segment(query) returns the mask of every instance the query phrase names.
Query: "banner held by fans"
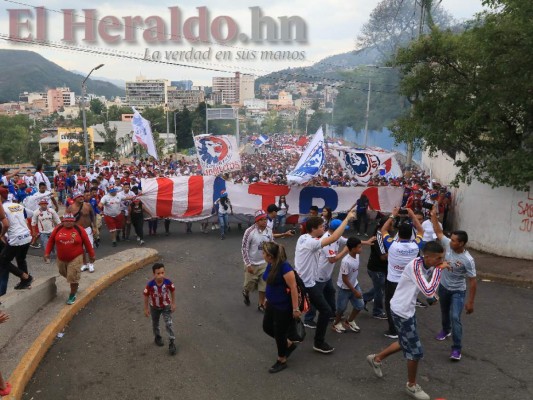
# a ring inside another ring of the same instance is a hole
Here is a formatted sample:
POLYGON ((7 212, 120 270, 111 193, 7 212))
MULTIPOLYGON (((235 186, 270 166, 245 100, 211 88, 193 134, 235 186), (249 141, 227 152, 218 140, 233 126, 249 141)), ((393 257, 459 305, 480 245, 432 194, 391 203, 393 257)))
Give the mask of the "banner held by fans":
POLYGON ((218 136, 204 134, 195 136, 194 137, 195 146, 197 150, 197 155, 203 171, 203 175, 215 176, 225 172, 238 171, 242 168, 241 160, 237 144, 236 138, 233 136, 222 135, 218 136))
POLYGON ((266 209, 268 205, 277 203, 281 195, 286 196, 287 202, 291 207, 291 214, 307 214, 311 206, 315 205, 321 208, 328 206, 335 212, 347 212, 362 194, 366 194, 373 209, 389 212, 396 206, 401 204, 404 189, 400 187, 324 187, 311 187, 280 185, 261 183, 247 185, 228 182, 219 177, 209 176, 182 176, 182 177, 142 179, 143 192, 141 198, 151 215, 183 221, 194 221, 208 218, 211 214, 213 205, 223 189, 227 192, 232 204, 234 214, 242 216, 250 216, 260 209, 266 209))
POLYGON ((314 177, 318 176, 326 160, 326 152, 323 132, 321 127, 320 127, 302 155, 294 170, 287 175, 287 181, 290 183, 304 184, 314 177))

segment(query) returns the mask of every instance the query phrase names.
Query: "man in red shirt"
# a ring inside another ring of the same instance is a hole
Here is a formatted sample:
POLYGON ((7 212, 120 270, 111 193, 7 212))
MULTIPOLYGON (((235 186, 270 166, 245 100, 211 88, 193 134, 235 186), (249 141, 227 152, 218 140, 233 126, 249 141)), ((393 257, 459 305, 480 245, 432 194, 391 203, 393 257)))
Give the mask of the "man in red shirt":
POLYGON ((79 282, 81 275, 81 267, 83 263, 83 257, 84 247, 89 255, 89 260, 91 264, 95 262, 95 253, 88 236, 85 230, 76 225, 76 221, 74 215, 70 214, 65 214, 63 218, 63 223, 57 226, 53 231, 46 247, 44 257, 45 261, 49 262, 51 250, 56 247, 58 269, 60 274, 65 277, 70 285, 70 294, 66 303, 71 306, 76 300, 76 294, 79 286, 79 282))

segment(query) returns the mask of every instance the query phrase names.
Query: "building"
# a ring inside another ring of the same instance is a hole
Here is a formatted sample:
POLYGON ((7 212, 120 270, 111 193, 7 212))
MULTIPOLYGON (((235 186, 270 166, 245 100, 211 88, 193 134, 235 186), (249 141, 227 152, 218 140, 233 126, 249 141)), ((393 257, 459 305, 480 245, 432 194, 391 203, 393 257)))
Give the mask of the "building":
POLYGON ((59 111, 65 107, 75 106, 76 100, 75 93, 71 91, 68 87, 61 87, 54 89, 49 89, 47 92, 47 105, 49 113, 53 113, 59 111))
POLYGON ((196 109, 199 103, 203 102, 205 99, 204 92, 200 90, 185 90, 179 89, 176 87, 172 86, 167 89, 167 95, 168 107, 171 109, 176 109, 181 110, 185 107, 190 110, 196 109))
POLYGON ((248 109, 267 110, 268 106, 268 104, 266 100, 258 99, 247 99, 249 100, 244 100, 244 106, 248 109))
POLYGON ((193 88, 193 81, 189 80, 182 80, 178 81, 171 81, 171 86, 177 88, 175 89, 184 90, 192 90, 193 88))
POLYGON ((213 77, 213 85, 212 90, 214 95, 221 99, 220 104, 234 104, 243 105, 245 100, 254 99, 255 95, 254 87, 255 83, 255 79, 253 75, 243 74, 236 72, 234 77, 213 77))
POLYGON ((169 81, 162 79, 147 79, 141 76, 138 76, 135 81, 126 82, 126 101, 127 105, 137 108, 141 111, 146 108, 153 107, 160 107, 167 104, 167 89, 169 86, 169 81))

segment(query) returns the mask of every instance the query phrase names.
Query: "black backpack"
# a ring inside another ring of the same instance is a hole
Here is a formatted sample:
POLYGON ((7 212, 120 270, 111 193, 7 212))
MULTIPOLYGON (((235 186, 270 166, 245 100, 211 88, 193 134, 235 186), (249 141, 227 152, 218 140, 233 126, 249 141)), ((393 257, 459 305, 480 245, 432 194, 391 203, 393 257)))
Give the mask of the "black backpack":
MULTIPOLYGON (((297 272, 293 269, 295 277, 298 294, 298 306, 299 310, 303 313, 309 311, 310 306, 310 302, 309 297, 307 293, 305 285, 303 281, 297 272)), ((287 287, 287 292, 290 296, 290 289, 291 288, 287 287)))

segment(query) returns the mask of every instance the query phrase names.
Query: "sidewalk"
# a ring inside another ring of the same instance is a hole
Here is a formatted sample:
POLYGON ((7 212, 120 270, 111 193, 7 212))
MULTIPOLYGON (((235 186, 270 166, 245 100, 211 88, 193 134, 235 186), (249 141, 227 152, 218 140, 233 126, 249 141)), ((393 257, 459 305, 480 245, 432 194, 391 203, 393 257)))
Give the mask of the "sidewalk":
MULTIPOLYGON (((76 303, 71 306, 65 305, 70 289, 65 279, 57 274, 57 267, 54 260, 51 264, 45 264, 41 257, 27 256, 29 270, 38 285, 48 278, 56 277, 57 295, 43 307, 36 309, 34 314, 15 335, 11 337, 6 345, 0 349, 1 369, 2 374, 13 386, 12 394, 5 399, 21 399, 24 388, 42 359, 57 336, 77 313, 100 292, 111 284, 124 277, 137 269, 157 260, 159 256, 156 250, 148 248, 132 248, 95 261, 95 273, 83 272, 76 303)), ((19 302, 32 301, 32 290, 35 294, 38 290, 37 286, 33 289, 18 291, 12 290, 17 278, 11 276, 7 293, 1 300, 0 310, 7 312, 19 302)), ((10 319, 4 325, 16 322, 17 315, 10 315, 10 319)))
POLYGON ((476 266, 478 278, 480 279, 513 285, 522 287, 533 288, 533 260, 527 260, 512 258, 498 256, 470 249, 468 249, 471 254, 474 258, 476 266))

